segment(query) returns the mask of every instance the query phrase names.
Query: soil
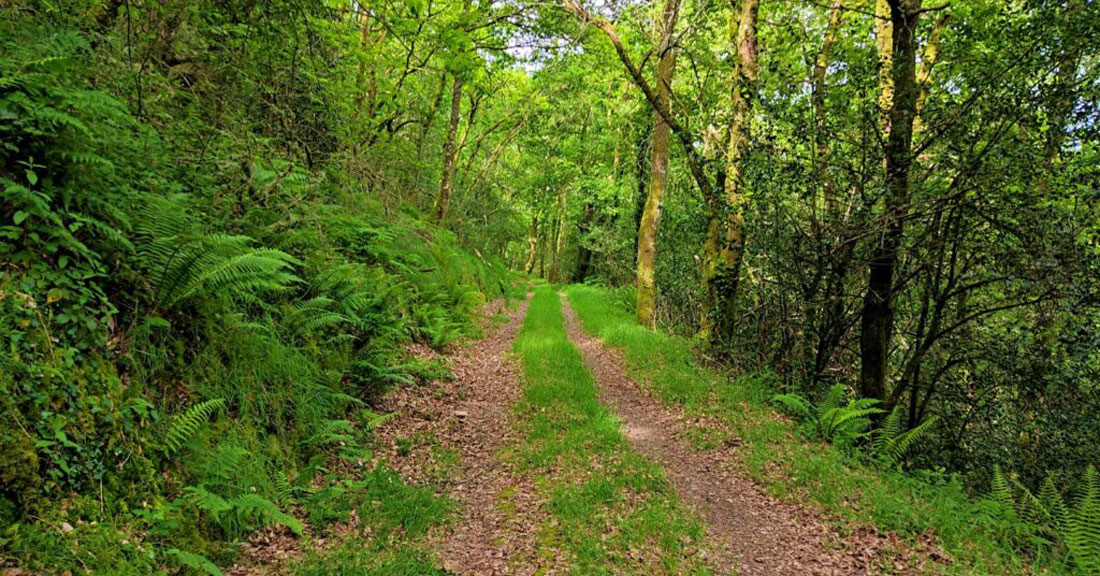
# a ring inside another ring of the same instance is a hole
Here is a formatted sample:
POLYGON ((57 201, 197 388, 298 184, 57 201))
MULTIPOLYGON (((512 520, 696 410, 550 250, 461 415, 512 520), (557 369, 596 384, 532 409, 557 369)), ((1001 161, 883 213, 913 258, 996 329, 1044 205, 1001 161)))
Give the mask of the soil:
MULTIPOLYGON (((433 481, 460 503, 455 525, 433 543, 443 567, 454 574, 486 575, 531 574, 539 570, 541 561, 535 557, 535 536, 543 520, 535 488, 530 480, 514 474, 501 451, 516 440, 513 408, 520 398, 522 387, 519 362, 511 354, 512 345, 526 314, 528 301, 522 302, 509 316, 505 323, 489 327, 489 335, 448 357, 454 379, 396 391, 386 397, 382 409, 399 411, 403 415, 383 425, 378 432, 383 458, 409 481, 421 483, 433 481), (457 454, 457 462, 448 469, 439 462, 440 454, 457 454)), ((486 311, 491 318, 499 309, 486 311)), ((422 349, 421 355, 432 354, 422 349)))

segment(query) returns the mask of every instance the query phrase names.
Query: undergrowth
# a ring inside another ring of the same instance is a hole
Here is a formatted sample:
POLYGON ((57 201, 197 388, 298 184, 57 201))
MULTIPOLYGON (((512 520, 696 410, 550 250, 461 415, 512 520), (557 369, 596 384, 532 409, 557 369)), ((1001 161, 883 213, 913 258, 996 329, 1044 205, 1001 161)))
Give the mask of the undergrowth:
MULTIPOLYGON (((477 332, 474 311, 487 300, 517 293, 501 259, 481 255, 407 205, 382 203, 337 163, 307 167, 254 133, 245 147, 229 133, 208 130, 222 163, 191 159, 191 142, 132 112, 127 104, 100 88, 91 68, 95 54, 87 36, 31 16, 14 14, 0 25, 0 316, 0 564, 48 573, 149 574, 189 572, 213 574, 240 558, 240 544, 261 528, 284 530, 296 536, 346 516, 354 507, 365 522, 376 522, 368 549, 383 550, 394 542, 419 538, 445 515, 447 504, 402 483, 391 471, 361 469, 370 457, 367 439, 377 416, 365 409, 380 390, 440 375, 440 366, 411 358, 404 346, 414 341, 438 348, 477 332)), ((396 547, 392 558, 420 557, 415 550, 396 547)))

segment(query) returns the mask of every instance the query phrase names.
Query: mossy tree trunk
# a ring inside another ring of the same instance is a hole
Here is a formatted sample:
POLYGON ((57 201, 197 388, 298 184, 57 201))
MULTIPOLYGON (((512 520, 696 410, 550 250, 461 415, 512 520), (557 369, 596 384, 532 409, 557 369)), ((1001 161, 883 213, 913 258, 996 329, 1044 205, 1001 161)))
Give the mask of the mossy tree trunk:
POLYGON ((443 149, 443 173, 441 178, 440 191, 436 206, 436 219, 441 221, 447 218, 453 191, 457 157, 456 139, 461 113, 461 105, 463 82, 461 76, 456 75, 453 82, 452 91, 450 115, 448 130, 443 149))
POLYGON ((532 214, 531 225, 528 240, 528 254, 524 269, 525 274, 531 274, 534 269, 538 248, 539 219, 537 211, 532 214))
POLYGON ((751 117, 756 86, 758 62, 757 23, 759 0, 734 1, 731 14, 730 31, 734 52, 730 91, 732 115, 729 128, 729 138, 726 154, 722 196, 710 210, 707 236, 704 248, 704 262, 705 306, 701 316, 701 337, 712 344, 729 338, 735 329, 740 271, 744 253, 744 207, 747 197, 744 181, 744 160, 751 138, 751 117))
POLYGON ((657 292, 655 284, 655 275, 657 252, 657 240, 663 200, 667 187, 667 176, 670 142, 670 127, 665 118, 670 114, 671 88, 676 56, 672 40, 679 9, 679 0, 666 0, 659 22, 659 39, 657 68, 656 72, 657 86, 656 96, 660 110, 654 110, 654 128, 652 132, 649 180, 649 186, 638 229, 636 269, 636 312, 639 323, 650 328, 654 327, 656 322, 657 292))

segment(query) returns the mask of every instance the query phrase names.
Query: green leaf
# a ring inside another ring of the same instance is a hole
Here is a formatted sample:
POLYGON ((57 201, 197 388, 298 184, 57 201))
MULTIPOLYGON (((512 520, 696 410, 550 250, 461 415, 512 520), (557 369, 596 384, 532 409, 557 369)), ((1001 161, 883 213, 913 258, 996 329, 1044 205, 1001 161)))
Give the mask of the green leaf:
POLYGON ((26 211, 16 211, 13 217, 13 220, 16 225, 21 224, 29 215, 26 211))

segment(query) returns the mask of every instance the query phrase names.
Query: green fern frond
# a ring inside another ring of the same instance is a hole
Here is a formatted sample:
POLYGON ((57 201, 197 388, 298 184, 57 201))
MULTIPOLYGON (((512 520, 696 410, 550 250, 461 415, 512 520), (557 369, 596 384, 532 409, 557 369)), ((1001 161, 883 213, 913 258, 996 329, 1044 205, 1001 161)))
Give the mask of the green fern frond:
POLYGON ((888 466, 896 466, 917 445, 926 437, 938 422, 938 418, 934 416, 928 418, 913 428, 903 432, 903 407, 899 405, 895 407, 883 421, 878 430, 874 431, 871 449, 874 456, 881 464, 888 466))
POLYGON ((848 397, 847 387, 842 384, 838 384, 831 387, 817 407, 817 411, 819 415, 823 414, 831 410, 839 408, 845 405, 848 397))
POLYGON ((1048 476, 1041 485, 1040 491, 1038 499, 1040 508, 1045 514, 1056 531, 1062 531, 1068 514, 1068 508, 1064 499, 1061 493, 1055 485, 1053 478, 1048 476))
MULTIPOLYGON (((1045 527, 1052 527, 1056 524, 1050 510, 1045 504, 1041 496, 1037 496, 1019 481, 1014 479, 1012 483, 1019 495, 1018 500, 1019 515, 1027 521, 1035 525, 1045 527)), ((1046 481, 1042 487, 1046 488, 1046 481)), ((1053 482, 1049 485, 1053 487, 1053 482)), ((1048 476, 1047 480, 1051 480, 1048 476)))
POLYGON ((1067 514, 1064 524, 1063 535, 1069 553, 1075 564, 1086 574, 1094 574, 1100 571, 1100 483, 1095 466, 1089 466, 1086 470, 1079 493, 1071 510, 1067 514))
POLYGON ((829 439, 834 439, 839 435, 843 435, 847 440, 863 435, 872 423, 869 417, 885 411, 874 407, 862 407, 853 403, 852 405, 828 410, 821 418, 820 427, 823 436, 829 439))
POLYGON ((223 515, 229 512, 233 509, 233 505, 228 501, 219 495, 209 491, 202 487, 194 486, 190 486, 183 489, 187 496, 187 501, 201 511, 208 514, 217 521, 221 519, 223 515))
POLYGON ((344 314, 331 310, 338 304, 329 297, 317 297, 292 306, 292 310, 285 318, 285 325, 294 333, 300 334, 314 332, 334 327, 349 322, 350 318, 344 314))
POLYGON ((990 490, 990 496, 1007 510, 1015 510, 1015 500, 1011 490, 1010 485, 999 464, 995 464, 993 467, 990 490))
POLYGON ((232 500, 232 507, 239 523, 245 525, 257 521, 264 526, 275 525, 285 526, 298 535, 302 534, 304 527, 301 521, 284 512, 273 502, 257 494, 251 493, 245 493, 232 500))
POLYGON ((290 480, 287 474, 284 471, 280 470, 274 474, 273 481, 275 492, 276 503, 283 507, 289 506, 297 490, 290 480))
POLYGON ((214 413, 225 406, 225 401, 221 399, 211 399, 194 405, 184 412, 175 417, 165 436, 164 444, 168 455, 176 452, 197 432, 201 425, 207 422, 214 413))
POLYGON ((803 397, 796 394, 779 394, 771 397, 771 403, 778 408, 784 413, 800 421, 812 418, 813 414, 813 408, 810 402, 803 397))
POLYGON ((887 447, 892 441, 902 434, 904 413, 904 408, 900 405, 896 405, 882 421, 879 427, 875 432, 871 444, 871 448, 873 453, 878 456, 888 455, 887 447))
POLYGON ((174 558, 183 566, 206 574, 209 576, 225 576, 214 563, 202 555, 174 548, 165 551, 165 554, 174 558))
POLYGON ((399 412, 391 412, 383 414, 379 414, 372 412, 369 410, 364 410, 360 412, 360 417, 365 420, 365 428, 369 431, 374 431, 387 422, 395 418, 399 415, 399 412))
POLYGON ((199 293, 242 293, 281 290, 297 278, 287 271, 293 262, 292 257, 280 251, 266 248, 253 249, 239 248, 239 238, 211 236, 198 243, 194 252, 177 267, 166 271, 167 284, 162 286, 164 293, 162 300, 166 305, 174 305, 199 293))
POLYGON ((319 447, 334 445, 354 443, 355 439, 353 435, 354 431, 354 427, 350 421, 344 420, 330 420, 322 422, 314 433, 307 441, 310 446, 319 447))
POLYGON ((190 217, 185 196, 176 195, 150 201, 142 207, 135 231, 138 259, 141 267, 149 271, 153 281, 154 298, 159 306, 169 309, 202 294, 219 294, 242 299, 256 293, 283 290, 298 279, 290 271, 297 262, 293 257, 279 250, 253 247, 251 237, 222 234, 202 235, 190 217))
POLYGON ((50 124, 54 129, 65 127, 70 128, 79 132, 83 135, 89 138, 93 138, 93 132, 83 121, 76 117, 55 108, 47 106, 35 109, 35 119, 50 124))

